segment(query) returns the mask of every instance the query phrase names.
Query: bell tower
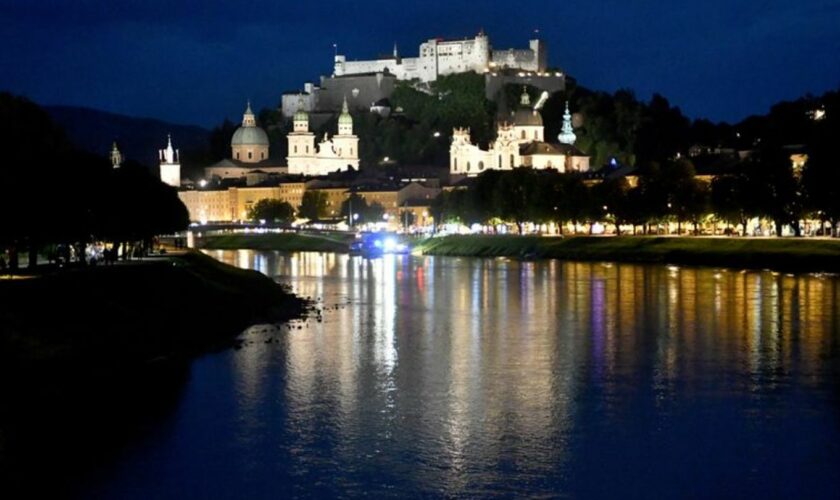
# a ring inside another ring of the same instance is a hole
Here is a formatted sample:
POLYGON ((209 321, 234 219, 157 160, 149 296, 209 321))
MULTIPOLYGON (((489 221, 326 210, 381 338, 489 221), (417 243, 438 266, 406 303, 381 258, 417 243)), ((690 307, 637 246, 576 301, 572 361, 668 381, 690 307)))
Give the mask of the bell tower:
POLYGON ((161 181, 173 187, 180 187, 181 182, 180 173, 179 151, 172 146, 171 135, 168 135, 168 143, 166 149, 159 150, 160 170, 161 181))

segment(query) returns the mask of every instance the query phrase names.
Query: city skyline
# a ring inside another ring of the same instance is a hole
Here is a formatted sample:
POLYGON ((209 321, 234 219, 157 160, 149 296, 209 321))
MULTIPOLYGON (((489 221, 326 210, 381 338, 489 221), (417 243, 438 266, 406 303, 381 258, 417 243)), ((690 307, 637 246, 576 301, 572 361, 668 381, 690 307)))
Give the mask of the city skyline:
POLYGON ((539 29, 539 36, 547 42, 550 66, 559 66, 582 85, 597 90, 632 89, 643 100, 659 92, 690 117, 735 122, 747 116, 766 112, 773 103, 835 88, 840 82, 840 67, 833 63, 840 48, 840 7, 835 2, 814 0, 795 5, 777 1, 729 6, 722 2, 670 5, 624 5, 612 2, 541 5, 534 10, 512 9, 502 2, 485 2, 474 13, 475 5, 462 1, 404 8, 388 2, 340 3, 327 10, 322 4, 286 5, 258 1, 246 11, 240 6, 219 2, 204 3, 200 9, 151 1, 135 7, 122 3, 97 6, 96 2, 56 2, 49 12, 14 1, 1 1, 6 15, 0 22, 0 39, 9 49, 0 58, 0 88, 25 95, 39 103, 83 106, 134 116, 144 116, 211 127, 227 117, 236 120, 246 98, 259 108, 279 105, 280 94, 332 72, 333 43, 351 59, 365 59, 390 52, 395 41, 403 54, 414 54, 422 41, 437 36, 452 38, 472 37, 480 28, 491 35, 495 48, 520 47, 539 29), (508 8, 504 17, 495 13, 508 8))

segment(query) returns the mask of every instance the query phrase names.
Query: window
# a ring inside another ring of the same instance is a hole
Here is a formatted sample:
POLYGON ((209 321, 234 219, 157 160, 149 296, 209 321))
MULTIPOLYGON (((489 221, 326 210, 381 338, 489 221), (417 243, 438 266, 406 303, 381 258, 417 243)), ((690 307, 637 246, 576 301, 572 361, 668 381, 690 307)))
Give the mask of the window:
POLYGON ((498 168, 501 169, 502 167, 502 157, 500 154, 498 157, 498 168))
POLYGON ((453 170, 457 171, 458 167, 458 162, 457 158, 454 158, 453 161, 453 170))
POLYGON ((306 146, 306 151, 305 151, 308 155, 309 151, 309 146, 306 146))
POLYGON ((236 159, 238 160, 240 159, 240 155, 239 152, 236 152, 236 159))
POLYGON ((248 158, 249 160, 252 159, 252 153, 250 150, 248 153, 248 158))
POLYGON ((510 168, 513 168, 514 166, 514 156, 512 153, 510 156, 510 168))
POLYGON ((536 130, 534 130, 534 139, 536 140, 540 139, 538 137, 538 131, 536 130))
POLYGON ((521 139, 526 139, 526 132, 527 131, 523 130, 521 132, 521 139))
POLYGON ((469 161, 468 163, 467 161, 466 167, 466 171, 470 171, 471 166, 469 161))
POLYGON ((298 148, 296 144, 294 147, 294 153, 297 154, 298 150, 298 148))
POLYGON ((480 171, 484 169, 484 165, 483 161, 479 161, 478 166, 478 168, 480 171))
POLYGON ((263 159, 264 161, 265 157, 265 152, 261 152, 261 159, 263 159))

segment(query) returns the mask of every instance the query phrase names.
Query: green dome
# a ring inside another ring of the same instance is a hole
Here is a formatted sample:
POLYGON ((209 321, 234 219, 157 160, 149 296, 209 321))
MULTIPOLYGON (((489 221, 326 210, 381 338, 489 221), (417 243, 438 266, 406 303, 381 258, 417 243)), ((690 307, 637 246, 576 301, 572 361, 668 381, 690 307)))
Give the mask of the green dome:
POLYGON ((269 140, 265 131, 258 127, 252 127, 240 126, 234 133, 231 142, 231 146, 254 145, 269 145, 269 140))
POLYGON ((353 121, 352 116, 351 116, 348 111, 347 113, 341 113, 339 117, 338 122, 340 125, 352 125, 353 121))
POLYGON ((306 111, 302 108, 300 108, 293 116, 293 120, 296 121, 308 121, 308 115, 306 111))

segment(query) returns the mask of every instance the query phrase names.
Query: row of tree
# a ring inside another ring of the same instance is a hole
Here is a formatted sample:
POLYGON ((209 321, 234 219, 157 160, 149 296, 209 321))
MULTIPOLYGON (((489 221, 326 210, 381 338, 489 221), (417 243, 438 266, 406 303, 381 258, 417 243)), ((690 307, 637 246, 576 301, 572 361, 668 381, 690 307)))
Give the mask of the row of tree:
POLYGON ((792 166, 790 155, 781 150, 764 149, 758 151, 732 171, 715 177, 711 182, 697 178, 692 163, 684 159, 660 163, 654 162, 640 171, 638 184, 631 186, 626 177, 615 176, 593 183, 579 173, 561 174, 554 170, 536 170, 524 167, 506 171, 488 171, 481 174, 467 188, 443 192, 435 201, 432 212, 438 223, 457 221, 468 225, 504 222, 515 223, 521 232, 526 222, 541 223, 553 222, 561 226, 601 222, 614 224, 618 235, 620 226, 629 226, 647 232, 651 225, 674 221, 681 233, 683 224, 692 223, 695 231, 708 217, 746 230, 748 220, 757 217, 772 220, 777 234, 781 236, 783 226, 790 226, 798 236, 801 230, 799 221, 805 218, 820 220, 836 228, 840 218, 840 173, 821 152, 815 151, 803 169, 799 171, 792 166))
POLYGON ((72 247, 82 263, 86 246, 93 241, 106 241, 125 249, 124 255, 129 255, 131 247, 147 248, 156 235, 185 229, 188 224, 188 213, 174 189, 164 184, 146 167, 130 162, 115 170, 108 159, 75 149, 66 139, 62 130, 54 124, 46 112, 27 99, 0 92, 0 150, 4 151, 4 192, 0 199, 0 211, 3 215, 0 230, 0 255, 7 254, 8 264, 13 270, 17 268, 21 251, 29 252, 29 266, 36 265, 38 256, 51 246, 72 247))
MULTIPOLYGON (((325 193, 315 190, 304 192, 301 205, 296 210, 290 203, 275 199, 263 199, 258 201, 249 209, 248 218, 255 222, 265 221, 280 224, 289 224, 299 217, 311 220, 318 220, 328 217, 327 197, 325 193)), ((361 196, 353 192, 340 206, 339 216, 343 219, 354 224, 381 222, 386 211, 379 202, 370 204, 361 196)))

